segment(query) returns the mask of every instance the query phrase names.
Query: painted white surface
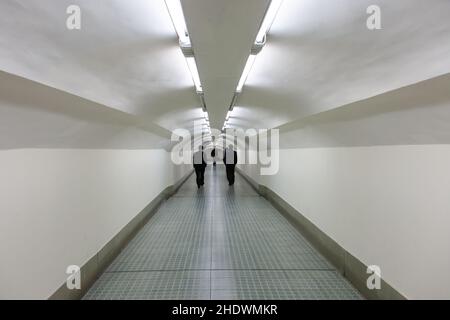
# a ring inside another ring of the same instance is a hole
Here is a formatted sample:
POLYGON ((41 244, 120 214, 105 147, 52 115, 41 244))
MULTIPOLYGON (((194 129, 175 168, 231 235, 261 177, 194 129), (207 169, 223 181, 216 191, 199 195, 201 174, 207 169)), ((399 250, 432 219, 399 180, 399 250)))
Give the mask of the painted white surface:
POLYGON ((104 246, 111 238, 159 194, 163 189, 172 184, 187 172, 188 166, 174 168, 170 160, 170 156, 165 150, 113 150, 18 149, 0 151, 0 254, 1 258, 0 271, 0 298, 46 299, 66 280, 65 269, 70 264, 82 265, 104 246))
POLYGON ((447 38, 450 31, 450 2, 446 0, 376 0, 284 0, 269 33, 266 45, 258 56, 231 118, 230 125, 244 127, 269 128, 283 125, 302 118, 409 85, 450 72, 450 43, 447 38), (367 8, 375 3, 381 10, 382 30, 367 30, 366 21, 369 16, 366 12, 367 8))
POLYGON ((244 170, 261 184, 270 188, 353 255, 367 265, 377 265, 381 267, 383 278, 397 290, 410 299, 450 299, 450 214, 450 198, 447 193, 450 188, 450 145, 425 145, 421 146, 387 146, 340 148, 313 148, 280 150, 280 171, 275 176, 259 176, 257 166, 241 166, 244 170))
POLYGON ((2 0, 0 4, 0 70, 20 76, 127 113, 147 118, 146 122, 156 124, 170 130, 174 128, 183 127, 193 119, 201 116, 200 101, 196 95, 193 82, 184 57, 179 47, 178 40, 164 0, 135 0, 131 1, 115 0, 77 0, 76 2, 69 0, 2 0), (81 30, 71 31, 66 28, 67 6, 77 4, 81 9, 81 30))
POLYGON ((448 89, 449 77, 443 76, 313 116, 281 128, 280 141, 281 146, 279 172, 272 176, 261 176, 257 165, 240 166, 243 170, 259 183, 270 188, 344 248, 367 265, 379 265, 384 279, 407 298, 427 299, 432 298, 450 299, 450 293, 450 184, 450 146, 449 142, 450 130, 448 124, 450 105, 448 89))
POLYGON ((450 198, 447 193, 450 188, 450 172, 447 167, 450 162, 450 145, 429 145, 427 146, 382 146, 374 147, 294 149, 282 150, 280 154, 280 172, 276 175, 262 177, 261 183, 274 191, 348 251, 367 265, 380 265, 384 279, 408 298, 437 298, 446 299, 450 298, 450 223, 450 198))
POLYGON ((221 129, 241 75, 262 21, 269 2, 268 0, 182 0, 183 7, 187 25, 193 45, 199 72, 202 83, 211 126, 217 129, 221 129))
POLYGON ((438 77, 396 90, 368 99, 360 101, 335 109, 311 116, 278 128, 282 133, 280 144, 282 149, 299 148, 367 146, 384 145, 414 145, 437 144, 450 144, 450 74, 438 77))
POLYGON ((169 148, 170 131, 153 124, 144 121, 138 117, 44 85, 36 82, 0 71, 0 149, 48 148, 77 149, 154 149, 169 148))
MULTIPOLYGON (((448 252, 444 211, 449 211, 443 190, 448 190, 447 150, 444 146, 401 146, 409 144, 431 144, 448 143, 448 81, 432 82, 393 96, 392 100, 376 100, 351 107, 351 111, 322 117, 319 113, 384 92, 448 73, 450 69, 449 20, 450 3, 445 0, 380 0, 384 30, 371 32, 365 28, 366 8, 372 1, 336 0, 285 0, 268 38, 268 43, 259 56, 230 120, 231 126, 254 127, 273 127, 317 114, 319 118, 306 120, 301 129, 284 134, 282 140, 283 150, 280 174, 260 181, 271 187, 351 252, 367 263, 381 262, 385 278, 408 297, 448 296, 448 278, 441 270, 448 269, 448 252), (392 241, 388 247, 369 247, 369 241, 392 241), (358 107, 371 108, 369 113, 359 113, 358 107), (404 264, 411 264, 411 269, 403 270, 404 264)), ((14 297, 47 297, 61 282, 63 264, 84 262, 163 188, 182 175, 184 168, 170 169, 167 155, 160 149, 168 146, 162 129, 188 127, 202 115, 189 72, 181 52, 163 0, 108 1, 78 0, 83 12, 82 31, 70 33, 65 27, 67 0, 15 0, 5 0, 0 3, 0 69, 10 73, 0 72, 0 149, 12 149, 0 152, 0 210, 1 297, 5 292, 14 297), (117 194, 128 196, 124 202, 118 202, 117 194), (18 247, 19 253, 14 255, 8 246, 18 247), (154 159, 158 165, 148 166, 149 159, 154 159), (104 232, 93 234, 99 226, 104 232)), ((214 1, 182 0, 213 126, 221 125, 265 8, 267 1, 214 1)), ((258 181, 258 167, 247 167, 258 181)))
POLYGON ((170 157, 170 132, 139 117, 5 72, 0 72, 0 257, 0 298, 47 298, 66 280, 65 269, 70 264, 83 265, 164 189, 186 175, 191 166, 173 166, 170 157))
MULTIPOLYGON (((450 72, 450 45, 448 41, 450 2, 445 0, 377 0, 381 10, 382 30, 369 31, 366 27, 367 7, 374 3, 370 0, 284 0, 269 33, 267 44, 258 56, 229 123, 233 126, 260 128, 279 126, 302 118, 450 72)), ((143 121, 171 129, 188 126, 193 120, 202 116, 200 106, 186 62, 179 48, 175 31, 163 0, 108 1, 108 5, 98 0, 77 0, 82 10, 82 29, 77 31, 66 30, 66 7, 73 3, 69 0, 2 0, 0 4, 0 70, 42 83, 121 111, 141 117, 143 121)), ((266 0, 182 0, 183 7, 208 107, 211 125, 220 129, 268 3, 266 0)))

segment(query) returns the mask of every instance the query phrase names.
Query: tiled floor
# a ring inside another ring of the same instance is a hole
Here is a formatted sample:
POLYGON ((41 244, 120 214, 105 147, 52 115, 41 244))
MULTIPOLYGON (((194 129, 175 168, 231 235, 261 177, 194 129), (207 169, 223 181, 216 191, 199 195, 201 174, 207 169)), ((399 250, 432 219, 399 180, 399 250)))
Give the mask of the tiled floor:
POLYGON ((204 187, 198 190, 193 175, 173 197, 166 201, 146 225, 121 253, 87 293, 83 299, 361 299, 359 293, 318 253, 308 243, 286 219, 263 198, 258 195, 244 179, 237 174, 234 187, 228 187, 223 166, 207 167, 204 187))

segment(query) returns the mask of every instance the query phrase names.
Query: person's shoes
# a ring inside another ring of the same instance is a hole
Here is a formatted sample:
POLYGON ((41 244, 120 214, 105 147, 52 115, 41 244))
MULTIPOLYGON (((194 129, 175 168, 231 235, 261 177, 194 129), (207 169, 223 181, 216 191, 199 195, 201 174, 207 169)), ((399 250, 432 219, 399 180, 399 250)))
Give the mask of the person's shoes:
POLYGON ((198 190, 201 186, 200 184, 196 185, 198 186, 198 190))

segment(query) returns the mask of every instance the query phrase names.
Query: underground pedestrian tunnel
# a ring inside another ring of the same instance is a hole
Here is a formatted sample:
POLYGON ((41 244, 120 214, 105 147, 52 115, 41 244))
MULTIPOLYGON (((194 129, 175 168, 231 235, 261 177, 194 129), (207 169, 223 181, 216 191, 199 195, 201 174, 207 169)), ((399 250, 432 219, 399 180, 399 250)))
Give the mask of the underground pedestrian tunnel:
POLYGON ((450 40, 450 2, 437 0, 374 1, 358 0, 133 0, 2 0, 0 6, 0 299, 132 299, 197 300, 450 299, 450 40), (204 185, 197 185, 192 158, 200 146, 204 146, 204 185), (228 182, 223 156, 231 145, 237 153, 234 184, 228 182))

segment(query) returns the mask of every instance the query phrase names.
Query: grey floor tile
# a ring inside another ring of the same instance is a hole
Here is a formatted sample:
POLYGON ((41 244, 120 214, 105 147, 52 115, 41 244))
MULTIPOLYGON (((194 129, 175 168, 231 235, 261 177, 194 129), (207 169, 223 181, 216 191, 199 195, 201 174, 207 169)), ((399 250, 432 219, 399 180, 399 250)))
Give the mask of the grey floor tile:
POLYGON ((228 187, 224 167, 219 165, 216 169, 208 168, 205 178, 205 187, 198 189, 193 175, 188 179, 173 197, 164 202, 155 214, 120 254, 86 294, 84 299, 311 299, 361 299, 360 295, 306 240, 268 201, 258 195, 252 187, 237 174, 235 186, 228 187))
POLYGON ((228 270, 226 271, 213 271, 211 281, 212 297, 214 299, 305 299, 309 300, 326 299, 361 299, 361 297, 347 282, 334 271, 280 270, 228 270))
POLYGON ((146 299, 150 300, 155 299, 210 299, 210 275, 209 271, 159 271, 157 272, 124 272, 104 273, 93 286, 85 296, 84 299, 91 300, 91 299, 108 300, 135 299, 138 300, 146 299))

